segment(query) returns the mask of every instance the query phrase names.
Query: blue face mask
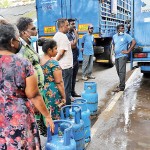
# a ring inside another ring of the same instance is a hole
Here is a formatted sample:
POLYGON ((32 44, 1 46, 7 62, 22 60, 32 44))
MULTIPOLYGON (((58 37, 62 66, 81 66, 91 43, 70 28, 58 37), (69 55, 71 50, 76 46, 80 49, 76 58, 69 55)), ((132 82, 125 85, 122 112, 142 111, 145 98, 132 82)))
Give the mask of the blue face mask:
POLYGON ((36 36, 30 36, 29 41, 32 43, 36 42, 38 39, 38 37, 36 36))

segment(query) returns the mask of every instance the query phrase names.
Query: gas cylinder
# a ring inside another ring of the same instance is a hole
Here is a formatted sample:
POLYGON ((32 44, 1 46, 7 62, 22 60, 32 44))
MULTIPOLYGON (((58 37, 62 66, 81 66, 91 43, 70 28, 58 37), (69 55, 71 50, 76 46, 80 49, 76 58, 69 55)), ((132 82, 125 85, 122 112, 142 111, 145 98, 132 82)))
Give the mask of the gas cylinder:
POLYGON ((73 136, 76 142, 76 149, 79 150, 83 150, 85 149, 85 145, 84 130, 84 123, 82 119, 81 121, 81 107, 76 105, 67 105, 63 107, 62 106, 61 113, 61 119, 63 119, 69 121, 73 124, 72 130, 73 136), (74 111, 74 115, 73 116, 70 112, 70 110, 71 108, 73 113, 74 111))
POLYGON ((90 142, 91 138, 91 124, 90 115, 90 111, 91 110, 87 109, 87 100, 86 100, 82 98, 78 98, 74 100, 73 105, 77 105, 81 107, 81 117, 84 123, 85 138, 85 142, 88 143, 86 142, 90 142))
POLYGON ((55 125, 54 134, 53 136, 51 132, 50 131, 50 127, 47 128, 47 138, 46 147, 45 145, 46 150, 76 150, 76 143, 72 136, 72 126, 71 122, 64 120, 55 120, 54 123, 55 125))
POLYGON ((97 88, 97 84, 94 82, 84 82, 84 90, 81 95, 82 98, 87 100, 87 107, 90 111, 90 115, 95 115, 97 114, 98 106, 98 97, 97 88))

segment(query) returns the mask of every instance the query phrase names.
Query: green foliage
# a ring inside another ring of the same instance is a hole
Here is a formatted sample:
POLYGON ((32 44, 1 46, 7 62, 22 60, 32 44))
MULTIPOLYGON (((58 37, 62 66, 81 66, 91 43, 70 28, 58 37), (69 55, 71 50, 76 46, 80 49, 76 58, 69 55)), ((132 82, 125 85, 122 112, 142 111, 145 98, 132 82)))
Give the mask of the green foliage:
POLYGON ((8 0, 1 0, 0 3, 0 8, 5 8, 10 7, 12 3, 8 0))
POLYGON ((32 12, 29 12, 23 15, 24 17, 35 18, 36 18, 36 12, 34 11, 30 11, 32 12))

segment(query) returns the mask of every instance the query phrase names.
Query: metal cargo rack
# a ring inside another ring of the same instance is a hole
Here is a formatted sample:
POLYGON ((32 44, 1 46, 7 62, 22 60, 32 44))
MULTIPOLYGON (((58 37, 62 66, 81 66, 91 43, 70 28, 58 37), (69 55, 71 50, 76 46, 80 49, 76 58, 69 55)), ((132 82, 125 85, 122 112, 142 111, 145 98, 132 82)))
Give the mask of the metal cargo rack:
POLYGON ((115 34, 116 28, 117 25, 122 23, 125 24, 127 20, 128 21, 131 20, 131 0, 107 0, 101 4, 100 13, 100 28, 101 36, 104 37, 111 37, 115 34), (115 13, 112 11, 113 7, 113 5, 117 5, 115 6, 116 8, 115 13))

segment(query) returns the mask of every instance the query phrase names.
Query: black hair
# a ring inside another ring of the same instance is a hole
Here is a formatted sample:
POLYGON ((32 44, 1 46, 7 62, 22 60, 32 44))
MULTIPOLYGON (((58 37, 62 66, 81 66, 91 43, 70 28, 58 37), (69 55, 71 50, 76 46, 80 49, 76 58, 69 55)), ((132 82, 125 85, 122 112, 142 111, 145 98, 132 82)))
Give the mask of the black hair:
POLYGON ((71 18, 69 18, 68 21, 69 23, 75 21, 75 19, 71 18))
POLYGON ((119 27, 124 27, 124 24, 120 24, 118 25, 117 26, 117 31, 121 28, 119 27))
POLYGON ((64 26, 64 24, 67 20, 68 19, 62 18, 57 20, 57 24, 58 30, 63 24, 64 26))
POLYGON ((42 46, 42 50, 44 53, 48 53, 47 52, 49 48, 52 49, 56 46, 57 46, 57 44, 55 40, 51 39, 40 38, 42 39, 38 39, 38 45, 41 46, 42 46))
POLYGON ((22 17, 18 19, 20 20, 17 21, 17 26, 20 33, 23 31, 25 31, 29 28, 27 27, 34 21, 30 18, 26 17, 22 17))
POLYGON ((17 32, 18 32, 17 28, 13 25, 9 23, 1 23, 0 26, 0 49, 11 50, 11 47, 10 42, 12 39, 16 39, 17 32))

